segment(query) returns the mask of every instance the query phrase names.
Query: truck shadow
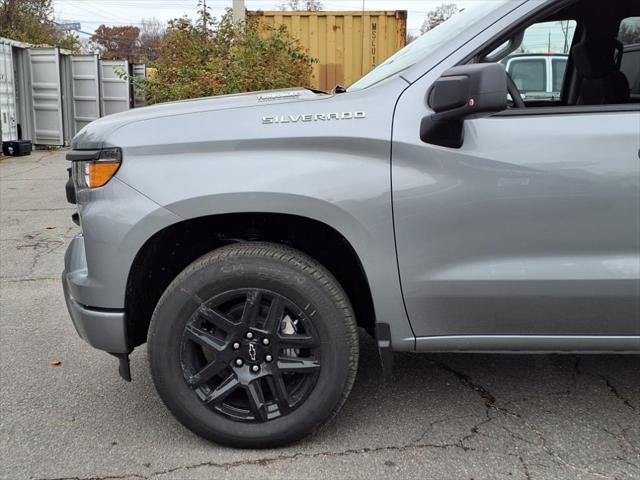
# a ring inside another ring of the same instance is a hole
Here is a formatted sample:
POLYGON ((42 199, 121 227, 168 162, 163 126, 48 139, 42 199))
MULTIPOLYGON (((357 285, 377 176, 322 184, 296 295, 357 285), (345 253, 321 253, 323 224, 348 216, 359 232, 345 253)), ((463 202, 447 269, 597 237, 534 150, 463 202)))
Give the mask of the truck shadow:
POLYGON ((394 382, 384 383, 375 343, 369 336, 361 336, 361 355, 358 376, 350 397, 337 419, 323 434, 333 438, 364 428, 368 435, 402 439, 404 446, 457 448, 463 451, 473 450, 484 442, 507 444, 513 448, 524 443, 528 449, 537 448, 547 457, 551 455, 553 443, 573 445, 577 437, 587 442, 591 437, 613 458, 637 458, 640 452, 640 355, 516 355, 464 354, 395 354, 394 382))
MULTIPOLYGON (((412 447, 456 448, 466 451, 489 437, 495 441, 511 443, 526 442, 544 449, 543 444, 566 441, 571 445, 576 439, 596 435, 602 448, 611 448, 613 456, 638 455, 640 445, 640 356, 624 355, 501 355, 467 354, 395 354, 394 382, 384 383, 375 341, 362 333, 358 376, 348 400, 335 419, 313 436, 283 451, 387 448, 389 444, 412 447)), ((191 434, 171 418, 159 400, 146 373, 146 353, 136 351, 133 358, 134 380, 131 385, 131 402, 138 403, 144 398, 144 406, 132 407, 140 417, 136 422, 161 424, 182 442, 193 443, 208 449, 210 445, 191 434)))

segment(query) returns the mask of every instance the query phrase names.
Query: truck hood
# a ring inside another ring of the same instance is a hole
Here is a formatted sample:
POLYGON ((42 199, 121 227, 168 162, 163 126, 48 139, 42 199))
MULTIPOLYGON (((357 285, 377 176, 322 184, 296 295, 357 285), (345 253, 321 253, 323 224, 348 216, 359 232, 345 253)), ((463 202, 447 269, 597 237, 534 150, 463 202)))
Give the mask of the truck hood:
POLYGON ((319 93, 303 88, 286 89, 263 91, 203 98, 166 103, 131 110, 106 116, 92 122, 81 130, 74 138, 72 142, 72 149, 92 149, 104 147, 104 139, 111 133, 127 124, 157 118, 183 115, 201 112, 242 108, 254 106, 266 106, 276 104, 303 102, 329 98, 329 94, 319 93))

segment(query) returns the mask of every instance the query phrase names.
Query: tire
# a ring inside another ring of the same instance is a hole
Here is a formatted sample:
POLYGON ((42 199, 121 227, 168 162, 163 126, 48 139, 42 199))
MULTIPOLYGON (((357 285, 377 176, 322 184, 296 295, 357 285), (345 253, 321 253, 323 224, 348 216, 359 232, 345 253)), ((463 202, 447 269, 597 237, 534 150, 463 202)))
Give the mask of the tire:
POLYGON ((357 370, 359 346, 356 323, 351 305, 337 280, 321 265, 307 255, 283 245, 251 242, 222 247, 199 258, 178 275, 161 297, 152 316, 148 337, 148 352, 151 372, 157 391, 168 408, 181 423, 201 437, 223 445, 242 448, 270 448, 292 443, 312 433, 338 413, 351 390, 357 370))

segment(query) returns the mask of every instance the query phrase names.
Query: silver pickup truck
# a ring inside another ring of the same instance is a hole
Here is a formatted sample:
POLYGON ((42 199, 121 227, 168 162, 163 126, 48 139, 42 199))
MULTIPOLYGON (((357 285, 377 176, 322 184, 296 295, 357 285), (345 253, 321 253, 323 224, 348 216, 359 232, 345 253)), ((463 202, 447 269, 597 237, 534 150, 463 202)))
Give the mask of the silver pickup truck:
POLYGON ((594 0, 481 0, 414 42, 349 88, 326 93, 302 89, 242 94, 159 105, 101 118, 78 133, 67 156, 73 168, 66 194, 79 210, 73 217, 82 229, 66 251, 63 285, 69 313, 80 336, 93 346, 119 357, 121 375, 130 381, 128 354, 146 341, 151 372, 160 397, 182 423, 204 438, 235 447, 272 447, 301 439, 335 415, 347 398, 358 372, 358 326, 376 338, 384 374, 391 376, 394 352, 547 352, 640 353, 640 102, 629 90, 638 83, 621 71, 624 47, 617 34, 621 22, 640 17, 640 1, 610 1, 605 14, 594 0), (519 48, 523 30, 536 23, 570 19, 577 23, 559 96, 541 103, 523 98, 500 62, 519 48))

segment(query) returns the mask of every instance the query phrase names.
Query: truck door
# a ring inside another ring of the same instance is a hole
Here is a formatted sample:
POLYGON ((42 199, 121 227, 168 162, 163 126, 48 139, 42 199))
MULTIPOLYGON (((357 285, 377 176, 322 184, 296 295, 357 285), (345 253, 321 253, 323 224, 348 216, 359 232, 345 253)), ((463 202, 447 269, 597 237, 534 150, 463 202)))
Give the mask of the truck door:
POLYGON ((461 148, 448 148, 423 142, 420 138, 420 121, 432 113, 425 101, 430 87, 443 70, 435 69, 411 85, 397 103, 393 132, 392 175, 394 219, 399 267, 405 304, 417 337, 476 336, 631 336, 640 334, 640 104, 586 105, 513 109, 491 117, 464 121, 464 141, 461 148))

